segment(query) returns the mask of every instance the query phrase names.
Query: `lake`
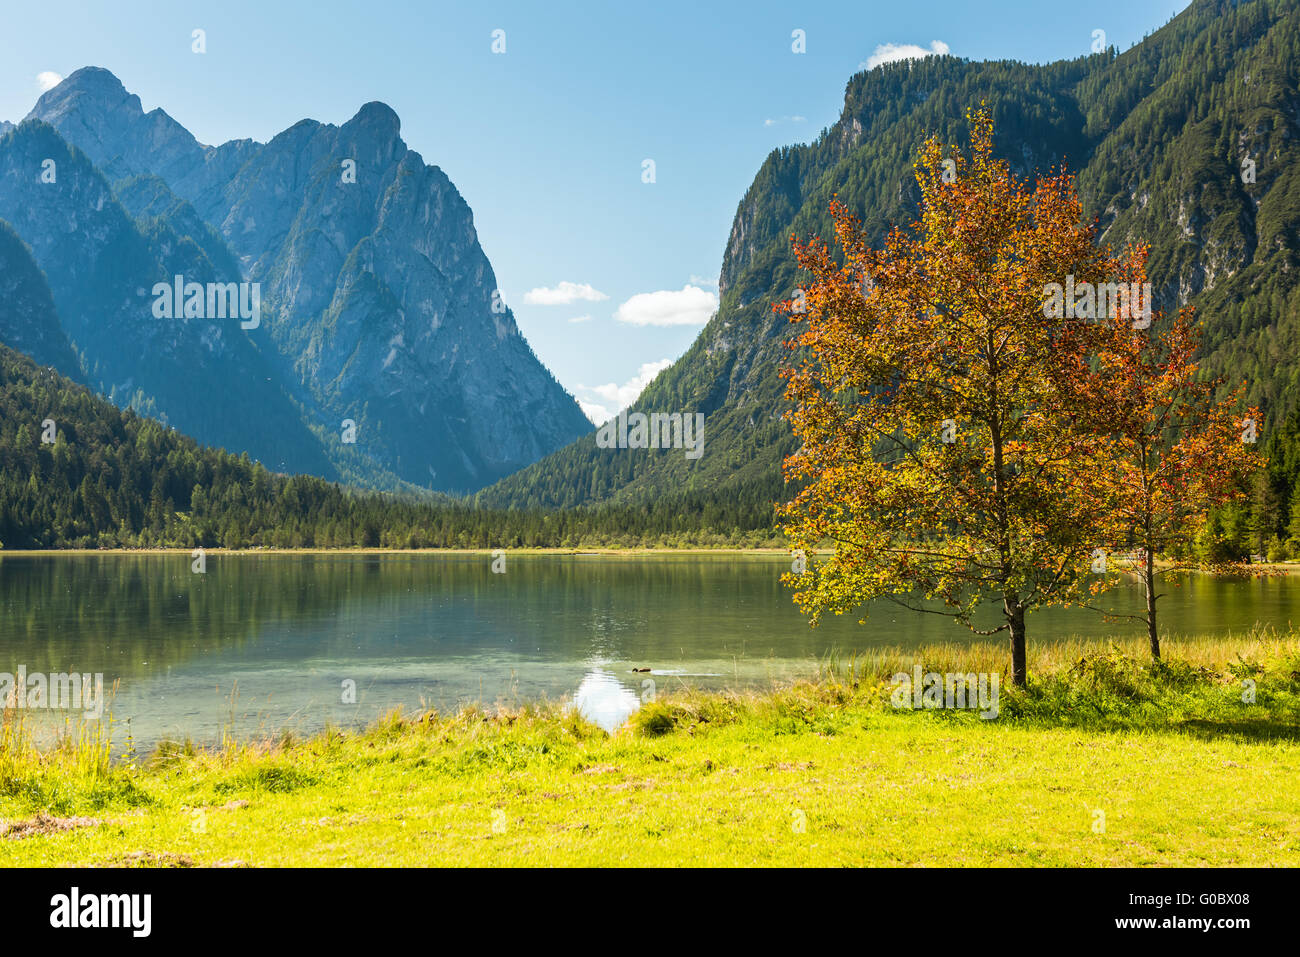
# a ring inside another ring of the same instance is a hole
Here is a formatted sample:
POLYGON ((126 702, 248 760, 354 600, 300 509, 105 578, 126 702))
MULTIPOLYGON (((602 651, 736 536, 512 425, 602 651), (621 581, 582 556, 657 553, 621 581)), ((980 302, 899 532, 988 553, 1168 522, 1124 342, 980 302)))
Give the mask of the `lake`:
MULTIPOLYGON (((215 742, 226 730, 239 737, 363 724, 399 704, 408 710, 569 698, 594 720, 613 728, 638 706, 645 688, 756 686, 815 672, 829 652, 979 639, 940 616, 909 612, 887 603, 872 610, 865 627, 848 615, 809 629, 779 579, 791 561, 779 555, 506 555, 505 573, 493 573, 489 555, 461 553, 352 553, 207 555, 206 574, 192 573, 189 554, 0 554, 0 673, 102 673, 110 696, 114 741, 144 749, 165 738, 215 742), (356 701, 344 699, 350 681, 356 701)), ((1300 615, 1300 581, 1295 576, 1240 580, 1190 575, 1161 602, 1162 632, 1200 636, 1245 631, 1258 622, 1283 628, 1300 615)), ((1045 609, 1029 617, 1030 642, 1142 632, 1140 625, 1108 623, 1085 609, 1045 609)), ((1141 591, 1129 586, 1108 597, 1116 611, 1140 612, 1141 591)), ((26 711, 30 726, 47 730, 72 712, 26 711)))

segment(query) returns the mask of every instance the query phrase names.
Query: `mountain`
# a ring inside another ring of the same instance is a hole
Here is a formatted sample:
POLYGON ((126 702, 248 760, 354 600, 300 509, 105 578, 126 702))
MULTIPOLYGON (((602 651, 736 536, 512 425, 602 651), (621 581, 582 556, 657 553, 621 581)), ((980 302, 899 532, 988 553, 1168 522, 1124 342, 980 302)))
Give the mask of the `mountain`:
POLYGON ((62 329, 81 356, 80 378, 121 405, 164 416, 169 424, 219 446, 248 453, 276 470, 308 471, 331 478, 337 475, 256 345, 242 333, 236 320, 156 319, 150 294, 155 284, 179 273, 203 283, 230 279, 192 243, 183 242, 153 221, 136 221, 116 199, 110 185, 83 152, 67 144, 51 126, 30 118, 0 139, 0 218, 25 240, 48 285, 62 329), (52 173, 49 182, 41 177, 46 168, 52 173))
MULTIPOLYGON (((574 510, 562 514, 520 510, 494 512, 471 508, 462 501, 439 495, 404 496, 383 492, 360 492, 310 476, 278 476, 247 457, 204 446, 161 423, 116 406, 86 388, 0 343, 0 548, 189 547, 457 547, 466 548, 708 544, 756 545, 769 543, 770 533, 764 526, 745 533, 720 535, 713 529, 738 527, 751 518, 728 507, 702 509, 693 521, 671 508, 574 510), (47 419, 55 423, 55 434, 48 434, 47 419)), ((9 274, 13 244, 0 235, 0 277, 9 274)), ((24 272, 37 277, 33 263, 24 272)), ((52 306, 44 314, 53 322, 52 306)))
POLYGON ((201 441, 249 453, 282 471, 299 471, 384 487, 404 484, 470 492, 522 467, 592 429, 577 404, 537 359, 498 297, 494 272, 478 241, 470 208, 444 173, 403 144, 398 116, 383 103, 367 103, 342 127, 305 119, 263 145, 247 139, 206 147, 160 108, 147 112, 107 69, 82 68, 42 96, 20 129, 24 138, 1 141, 0 213, 31 246, 48 279, 65 328, 87 364, 88 380, 119 400, 161 416, 201 441), (223 403, 255 381, 275 426, 226 413, 226 424, 197 420, 176 392, 192 385, 191 355, 144 358, 129 349, 106 356, 105 340, 143 344, 159 322, 120 301, 125 289, 148 291, 177 275, 202 283, 256 282, 260 293, 260 325, 248 330, 229 320, 186 320, 222 347, 223 403), (83 242, 129 263, 92 288, 64 266, 83 242), (43 138, 38 148, 68 157, 71 189, 95 180, 96 187, 66 196, 61 162, 58 191, 38 181, 32 138, 43 138), (88 310, 105 306, 120 319, 111 328, 88 321, 88 310), (46 202, 41 213, 23 206, 35 197, 46 202), (345 419, 353 422, 355 442, 346 441, 345 419))
POLYGON ((434 510, 429 504, 404 503, 378 493, 360 497, 318 478, 276 476, 246 457, 207 447, 158 422, 121 409, 84 387, 0 344, 0 543, 8 547, 69 547, 179 545, 311 544, 318 529, 343 542, 365 543, 386 527, 426 525, 434 510), (55 422, 54 442, 44 441, 42 422, 55 422))
POLYGON ((1022 177, 1063 165, 1076 172, 1081 196, 1107 241, 1117 246, 1142 238, 1152 243, 1150 267, 1160 309, 1194 304, 1206 323, 1204 368, 1247 383, 1247 395, 1277 423, 1300 401, 1300 106, 1296 55, 1300 48, 1300 8, 1291 0, 1198 0, 1134 48, 1039 66, 1006 61, 975 63, 948 56, 887 64, 850 78, 840 119, 810 144, 778 149, 767 158, 739 204, 720 264, 720 308, 685 355, 655 379, 633 405, 633 411, 705 413, 705 454, 692 461, 678 451, 604 450, 589 435, 478 494, 477 502, 493 507, 568 507, 599 502, 639 504, 686 495, 763 506, 785 496, 780 461, 794 449, 778 369, 789 360, 787 320, 772 313, 771 303, 789 298, 800 280, 789 245, 791 235, 834 237, 826 207, 835 194, 859 215, 877 242, 892 225, 912 222, 918 198, 911 170, 916 150, 929 133, 955 144, 967 141, 965 112, 985 100, 994 118, 998 151, 1022 177), (1247 158, 1254 161, 1254 183, 1243 182, 1247 158))
POLYGON ((31 357, 39 364, 51 366, 68 376, 76 376, 80 370, 79 362, 60 325, 52 297, 43 274, 20 237, 6 223, 0 222, 0 342, 31 357))
POLYGON ((181 196, 220 188, 258 147, 252 140, 236 140, 215 148, 203 146, 179 123, 159 108, 145 114, 139 96, 127 92, 117 76, 104 68, 88 67, 77 70, 41 96, 27 119, 39 119, 54 127, 65 139, 86 154, 111 182, 148 173, 157 175, 181 196))

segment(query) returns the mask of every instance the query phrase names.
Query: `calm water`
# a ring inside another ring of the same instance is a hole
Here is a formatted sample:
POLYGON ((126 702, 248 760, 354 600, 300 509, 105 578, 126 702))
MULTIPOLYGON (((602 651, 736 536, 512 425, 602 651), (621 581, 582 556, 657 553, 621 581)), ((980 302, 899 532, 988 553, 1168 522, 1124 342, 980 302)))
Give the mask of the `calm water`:
MULTIPOLYGON (((611 728, 637 707, 647 678, 661 692, 682 683, 704 686, 759 684, 811 672, 828 653, 947 640, 980 641, 943 618, 882 605, 862 625, 848 615, 809 630, 779 580, 790 562, 777 556, 508 556, 505 574, 492 574, 488 555, 385 555, 381 554, 208 556, 206 574, 193 574, 188 555, 0 555, 0 673, 103 672, 106 685, 118 684, 111 703, 115 740, 145 747, 166 737, 212 742, 227 728, 239 736, 363 723, 392 708, 570 698, 590 717, 611 728), (343 702, 344 681, 355 682, 356 704, 343 702)), ((1239 632, 1259 622, 1283 627, 1300 617, 1300 578, 1235 581, 1194 575, 1162 601, 1162 631, 1195 635, 1239 632)), ((1138 631, 1137 626, 1109 624, 1090 611, 1043 610, 1030 617, 1031 641, 1138 631)), ((1127 588, 1109 599, 1118 610, 1139 611, 1140 592, 1127 588)), ((40 728, 64 720, 64 713, 32 711, 27 720, 40 728)))

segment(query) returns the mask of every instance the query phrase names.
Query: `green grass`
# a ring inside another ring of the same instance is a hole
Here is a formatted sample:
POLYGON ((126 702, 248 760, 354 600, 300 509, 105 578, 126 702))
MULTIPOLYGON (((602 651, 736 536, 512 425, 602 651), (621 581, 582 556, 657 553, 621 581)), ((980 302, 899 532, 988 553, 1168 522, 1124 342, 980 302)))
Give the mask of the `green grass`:
POLYGON ((681 693, 644 706, 629 727, 611 736, 558 705, 386 718, 367 731, 205 750, 170 744, 137 763, 109 762, 101 741, 70 738, 54 749, 38 750, 11 721, 0 738, 0 815, 19 836, 0 837, 0 863, 12 865, 323 865, 1300 865, 1300 640, 1256 635, 1233 641, 1170 644, 1167 665, 1151 666, 1135 646, 1065 646, 1036 653, 1029 690, 1002 689, 1000 717, 986 722, 971 712, 894 710, 888 676, 920 659, 928 670, 999 670, 1006 662, 977 646, 950 646, 825 664, 821 680, 755 693, 681 693), (1241 701, 1244 678, 1255 681, 1255 703, 1241 701))

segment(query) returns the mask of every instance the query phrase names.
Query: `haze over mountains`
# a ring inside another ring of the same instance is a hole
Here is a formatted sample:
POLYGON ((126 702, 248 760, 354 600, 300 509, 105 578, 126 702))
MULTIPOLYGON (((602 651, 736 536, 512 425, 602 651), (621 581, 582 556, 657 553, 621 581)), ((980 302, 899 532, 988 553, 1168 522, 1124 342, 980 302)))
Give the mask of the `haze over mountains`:
POLYGON ((303 472, 385 488, 407 483, 447 491, 473 491, 592 430, 576 402, 538 361, 496 293, 497 281, 476 236, 471 210, 444 173, 402 143, 397 115, 382 103, 367 103, 341 127, 305 119, 263 145, 247 139, 205 147, 160 108, 148 113, 107 69, 84 68, 44 94, 22 124, 0 128, 0 216, 23 242, 0 230, 0 272, 36 305, 0 304, 0 340, 146 414, 157 416, 200 441, 251 455, 276 471, 303 472), (246 330, 237 318, 155 318, 153 288, 177 275, 202 284, 246 281, 260 285, 260 325, 246 330), (344 442, 343 420, 355 422, 355 443, 344 442))
POLYGON ((772 313, 772 302, 789 298, 800 281, 789 244, 790 235, 832 237, 827 205, 837 193, 879 240, 890 226, 915 219, 917 196, 911 165, 919 144, 931 132, 954 144, 967 141, 965 112, 986 100, 995 120, 998 151, 1022 177, 1063 165, 1077 173, 1081 196, 1110 244, 1148 240, 1158 308, 1195 304, 1206 324, 1206 369, 1247 383, 1247 398, 1262 405, 1272 426, 1294 409, 1300 396, 1300 76, 1300 6, 1292 0, 1199 0, 1133 49, 1043 65, 966 61, 946 56, 887 64, 849 79, 841 119, 814 142, 772 152, 739 204, 721 266, 720 309, 685 355, 655 379, 632 406, 640 412, 705 412, 705 452, 697 462, 667 451, 600 449, 589 435, 478 494, 480 504, 512 507, 566 507, 594 503, 634 504, 677 499, 689 511, 714 500, 765 508, 784 495, 780 463, 793 447, 778 370, 790 358, 783 344, 791 334, 786 318, 772 313), (1242 182, 1249 159, 1254 182, 1242 182))

